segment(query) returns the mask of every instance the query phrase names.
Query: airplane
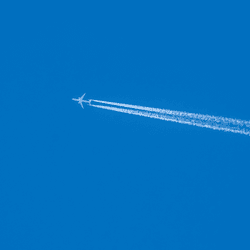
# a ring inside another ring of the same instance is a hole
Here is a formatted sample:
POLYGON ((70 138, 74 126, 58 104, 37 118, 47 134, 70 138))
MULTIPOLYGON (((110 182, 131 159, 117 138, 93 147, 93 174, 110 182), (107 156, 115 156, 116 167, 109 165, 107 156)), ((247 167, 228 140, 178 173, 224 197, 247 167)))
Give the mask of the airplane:
POLYGON ((80 104, 83 109, 84 109, 83 105, 81 104, 84 102, 89 104, 90 105, 91 100, 87 101, 88 100, 83 100, 84 97, 86 93, 84 94, 80 97, 78 99, 72 98, 72 100, 76 101, 80 104))

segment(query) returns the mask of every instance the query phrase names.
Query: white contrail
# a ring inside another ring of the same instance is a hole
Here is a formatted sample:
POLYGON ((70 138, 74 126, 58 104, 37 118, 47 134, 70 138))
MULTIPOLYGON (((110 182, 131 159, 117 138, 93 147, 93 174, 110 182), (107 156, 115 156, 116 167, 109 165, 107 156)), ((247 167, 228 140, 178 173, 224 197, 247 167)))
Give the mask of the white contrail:
POLYGON ((250 121, 246 121, 237 119, 228 118, 216 116, 204 115, 200 114, 177 111, 176 111, 165 109, 154 108, 141 106, 137 105, 133 105, 120 103, 95 100, 90 100, 92 101, 109 105, 123 107, 140 110, 143 110, 151 112, 162 113, 174 116, 178 116, 195 119, 206 121, 208 121, 215 122, 220 124, 221 122, 226 123, 230 123, 236 125, 245 126, 250 128, 250 121))
POLYGON ((204 115, 182 112, 167 110, 151 108, 133 105, 122 104, 102 101, 91 100, 91 102, 101 102, 106 104, 120 106, 132 108, 133 109, 127 109, 119 108, 112 106, 107 106, 90 104, 90 106, 114 111, 136 115, 152 118, 175 122, 185 124, 208 128, 218 130, 229 132, 238 133, 248 135, 250 135, 250 122, 246 121, 227 118, 204 115), (144 110, 146 111, 139 111, 144 110))

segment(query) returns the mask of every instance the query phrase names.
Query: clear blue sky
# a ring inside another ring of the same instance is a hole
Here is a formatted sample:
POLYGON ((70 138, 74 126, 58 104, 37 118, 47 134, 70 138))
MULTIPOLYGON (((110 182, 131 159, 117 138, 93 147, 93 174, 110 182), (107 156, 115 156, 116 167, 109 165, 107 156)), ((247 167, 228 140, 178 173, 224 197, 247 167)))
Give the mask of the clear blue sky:
POLYGON ((186 249, 250 249, 250 203, 249 199, 250 183, 250 136, 217 131, 130 115, 88 107, 83 109, 70 99, 86 93, 86 98, 104 100, 249 120, 250 60, 249 1, 218 1, 80 1, 76 2, 52 1, 8 1, 0 6, 1 31, 0 68, 1 149, 0 158, 0 250, 23 249, 27 250, 42 249, 144 249, 186 249))

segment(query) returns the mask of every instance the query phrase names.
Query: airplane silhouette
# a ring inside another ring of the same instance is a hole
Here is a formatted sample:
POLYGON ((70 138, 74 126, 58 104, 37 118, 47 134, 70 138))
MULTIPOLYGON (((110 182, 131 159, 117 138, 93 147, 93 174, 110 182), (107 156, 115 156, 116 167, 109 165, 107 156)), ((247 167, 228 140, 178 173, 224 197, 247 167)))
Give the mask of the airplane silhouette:
POLYGON ((84 94, 80 97, 78 99, 72 98, 72 100, 76 101, 80 104, 83 109, 84 109, 83 105, 81 104, 84 102, 90 104, 91 100, 87 101, 88 100, 83 100, 84 97, 86 93, 84 94))

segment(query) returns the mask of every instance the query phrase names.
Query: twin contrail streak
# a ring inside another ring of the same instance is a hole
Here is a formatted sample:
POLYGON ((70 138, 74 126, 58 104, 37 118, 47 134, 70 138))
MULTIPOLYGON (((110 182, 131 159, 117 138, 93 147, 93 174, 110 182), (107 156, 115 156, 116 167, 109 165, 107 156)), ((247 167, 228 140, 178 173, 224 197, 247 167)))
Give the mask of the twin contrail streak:
POLYGON ((133 105, 120 103, 95 100, 92 99, 90 105, 90 106, 98 108, 110 110, 125 113, 147 117, 152 118, 169 121, 201 127, 228 132, 238 133, 248 135, 250 135, 250 122, 242 120, 227 118, 216 116, 205 115, 192 113, 168 110, 169 109, 162 109, 133 105), (92 102, 101 103, 107 105, 98 105, 92 104, 92 102))

